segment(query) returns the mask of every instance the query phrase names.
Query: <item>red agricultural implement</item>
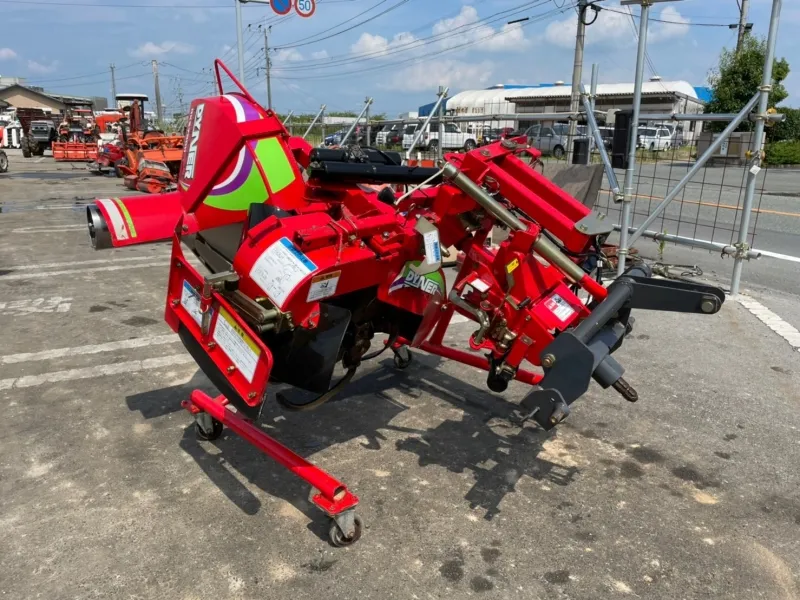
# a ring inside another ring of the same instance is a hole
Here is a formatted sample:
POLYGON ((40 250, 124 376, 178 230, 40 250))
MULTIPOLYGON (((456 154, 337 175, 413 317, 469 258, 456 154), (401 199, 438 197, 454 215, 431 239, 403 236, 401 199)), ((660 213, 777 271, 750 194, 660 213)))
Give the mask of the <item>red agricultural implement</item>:
POLYGON ((633 327, 633 308, 710 314, 718 312, 725 298, 718 288, 668 280, 653 280, 647 267, 635 267, 606 286, 599 280, 598 263, 611 223, 553 184, 520 158, 524 154, 540 157, 522 138, 500 141, 464 154, 446 154, 442 168, 402 166, 398 154, 357 148, 316 149, 289 133, 271 111, 263 109, 218 60, 217 83, 221 95, 193 101, 177 190, 173 193, 98 201, 87 209, 90 236, 97 249, 172 239, 165 319, 221 394, 214 398, 196 390, 182 404, 194 417, 198 437, 215 440, 226 426, 314 487, 313 503, 331 517, 331 543, 345 546, 359 539, 363 525, 354 510, 359 499, 342 483, 276 441, 256 423, 270 381, 285 383, 317 394, 310 402, 278 394, 277 400, 286 410, 313 410, 340 393, 362 363, 389 349, 398 368, 409 366, 412 347, 486 371, 488 388, 501 393, 512 379, 534 386, 519 406, 517 418, 548 430, 567 418, 572 404, 586 392, 592 379, 634 403, 638 394, 623 377, 624 367, 611 356, 633 327), (444 344, 445 331, 456 313, 476 323, 467 351, 444 344), (463 262, 449 287, 441 264, 443 246, 464 252, 463 262), (508 237, 496 247, 484 247, 485 238, 497 226, 508 229, 508 237), (238 92, 223 93, 220 68, 236 83, 238 92), (346 375, 331 386, 335 366, 340 362, 346 375), (185 257, 188 248, 205 267, 199 270, 185 257))

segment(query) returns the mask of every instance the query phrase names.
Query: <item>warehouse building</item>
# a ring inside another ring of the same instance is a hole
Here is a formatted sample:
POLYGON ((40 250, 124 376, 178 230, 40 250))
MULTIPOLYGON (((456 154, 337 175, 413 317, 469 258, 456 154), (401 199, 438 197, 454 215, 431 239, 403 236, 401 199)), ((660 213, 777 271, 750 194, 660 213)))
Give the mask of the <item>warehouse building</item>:
MULTIPOLYGON (((560 81, 555 83, 532 85, 497 85, 484 90, 473 90, 460 92, 446 100, 446 114, 456 116, 475 116, 477 120, 484 116, 510 114, 568 112, 571 98, 571 86, 560 81)), ((704 87, 696 87, 685 81, 665 81, 656 76, 642 85, 641 123, 653 124, 646 118, 648 114, 680 113, 699 114, 703 112, 706 103, 710 100, 711 91, 704 87)), ((607 114, 599 117, 599 122, 612 121, 614 112, 621 110, 631 110, 633 102, 633 83, 616 83, 612 84, 598 84, 595 109, 607 114)), ((677 124, 685 142, 691 142, 701 130, 702 122, 677 124)), ((523 129, 535 122, 522 119, 517 123, 495 123, 497 127, 508 126, 523 129)), ((420 116, 426 116, 432 110, 434 102, 419 108, 420 116)))

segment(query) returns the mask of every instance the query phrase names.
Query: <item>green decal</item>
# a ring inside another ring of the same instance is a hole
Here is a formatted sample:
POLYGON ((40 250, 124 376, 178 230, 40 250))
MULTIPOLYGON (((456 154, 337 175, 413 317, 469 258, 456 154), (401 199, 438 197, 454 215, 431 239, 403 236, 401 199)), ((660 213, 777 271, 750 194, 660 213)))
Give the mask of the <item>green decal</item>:
POLYGON ((245 211, 249 209, 251 204, 262 202, 268 197, 266 187, 258 169, 253 165, 251 165, 251 170, 247 178, 241 186, 227 194, 219 195, 209 195, 204 202, 206 205, 223 210, 234 211, 245 211))
POLYGON ((255 150, 256 156, 267 178, 272 193, 277 193, 291 184, 295 179, 295 174, 283 148, 277 138, 273 137, 264 139, 258 141, 255 150))
POLYGON ((131 238, 136 238, 137 236, 135 228, 131 217, 125 205, 117 198, 115 198, 114 201, 117 206, 122 214, 126 222, 129 233, 131 238))
POLYGON ((444 294, 446 288, 444 279, 440 271, 436 271, 425 275, 421 275, 412 270, 412 265, 416 267, 420 265, 420 261, 408 262, 401 273, 390 286, 389 291, 390 293, 402 288, 407 287, 417 288, 428 294, 433 295, 437 293, 444 294))

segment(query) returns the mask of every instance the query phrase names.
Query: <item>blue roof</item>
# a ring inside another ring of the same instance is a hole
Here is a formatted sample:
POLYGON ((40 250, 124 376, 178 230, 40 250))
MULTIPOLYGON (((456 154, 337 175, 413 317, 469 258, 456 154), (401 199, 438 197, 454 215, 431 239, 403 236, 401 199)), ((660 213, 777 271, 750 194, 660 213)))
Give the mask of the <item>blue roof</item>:
POLYGON ((694 87, 696 93, 698 97, 698 99, 705 103, 707 103, 711 101, 713 97, 713 93, 712 89, 708 87, 701 86, 699 87, 694 87))

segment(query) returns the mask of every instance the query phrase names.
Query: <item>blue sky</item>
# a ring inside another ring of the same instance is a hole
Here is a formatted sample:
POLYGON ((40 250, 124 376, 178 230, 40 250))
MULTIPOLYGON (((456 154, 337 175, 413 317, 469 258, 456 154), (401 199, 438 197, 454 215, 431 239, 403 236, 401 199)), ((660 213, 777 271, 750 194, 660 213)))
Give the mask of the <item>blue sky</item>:
MULTIPOLYGON (((367 94, 375 98, 375 111, 395 114, 434 100, 438 84, 449 85, 453 92, 504 83, 522 84, 571 80, 575 25, 574 0, 318 0, 316 14, 305 20, 293 14, 278 19, 267 5, 244 6, 247 85, 255 97, 266 104, 261 22, 272 23, 273 105, 278 111, 314 112, 323 101, 333 110, 359 109, 367 94), (522 25, 506 25, 507 21, 526 17, 530 19, 522 25)), ((234 0, 0 0, 2 35, 0 39, 0 75, 28 77, 28 83, 67 94, 110 96, 109 62, 117 65, 117 90, 154 94, 150 60, 160 62, 162 94, 170 112, 178 110, 180 91, 185 102, 210 92, 212 59, 222 57, 235 73, 237 69, 234 0), (132 7, 150 4, 159 8, 132 7)), ((735 45, 735 32, 723 27, 702 27, 699 23, 729 24, 739 20, 736 0, 686 0, 655 5, 652 16, 672 23, 652 23, 648 55, 658 74, 666 80, 683 79, 702 86, 722 47, 735 45)), ((600 82, 632 82, 636 43, 630 21, 616 0, 607 0, 597 22, 588 29, 585 79, 588 83, 591 62, 600 63, 600 82)), ((784 0, 778 51, 795 69, 786 83, 791 95, 787 103, 800 106, 800 40, 792 33, 800 28, 800 8, 795 0, 784 0)), ((752 0, 750 18, 756 34, 766 35, 772 0, 752 0)))

